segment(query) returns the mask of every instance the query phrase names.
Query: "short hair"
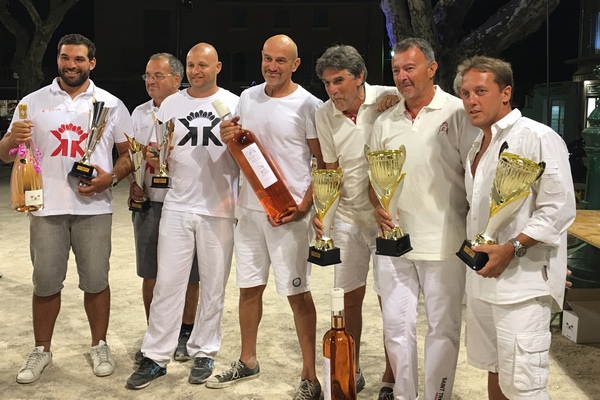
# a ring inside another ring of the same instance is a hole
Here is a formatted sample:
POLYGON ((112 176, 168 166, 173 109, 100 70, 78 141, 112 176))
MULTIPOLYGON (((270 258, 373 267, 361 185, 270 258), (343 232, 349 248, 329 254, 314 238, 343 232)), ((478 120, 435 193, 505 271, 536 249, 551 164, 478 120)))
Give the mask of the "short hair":
POLYGON ((406 51, 411 48, 415 47, 422 51, 425 56, 426 60, 430 63, 435 62, 435 55, 434 51, 432 47, 428 42, 421 38, 408 37, 397 43, 394 49, 394 54, 406 51))
POLYGON ((460 91, 462 80, 462 76, 458 71, 453 82, 453 89, 455 93, 459 98, 460 96, 460 91))
POLYGON ((182 64, 180 60, 170 53, 163 52, 161 53, 157 53, 150 56, 149 60, 165 59, 168 63, 170 71, 173 75, 179 75, 183 80, 184 69, 182 64))
POLYGON ((329 47, 317 61, 315 69, 317 75, 320 80, 325 69, 346 70, 355 78, 364 73, 363 85, 365 83, 367 76, 367 69, 363 58, 353 46, 345 45, 333 45, 335 46, 329 47))
POLYGON ((63 45, 85 45, 88 49, 88 59, 91 60, 95 58, 96 48, 94 44, 91 40, 84 36, 80 34, 67 34, 62 37, 59 41, 57 48, 57 53, 60 54, 63 45))
POLYGON ((474 69, 481 72, 491 72, 494 78, 494 82, 498 85, 501 90, 510 85, 514 89, 514 82, 511 64, 503 60, 495 58, 483 56, 475 56, 465 60, 458 66, 457 70, 461 77, 470 70, 474 69))

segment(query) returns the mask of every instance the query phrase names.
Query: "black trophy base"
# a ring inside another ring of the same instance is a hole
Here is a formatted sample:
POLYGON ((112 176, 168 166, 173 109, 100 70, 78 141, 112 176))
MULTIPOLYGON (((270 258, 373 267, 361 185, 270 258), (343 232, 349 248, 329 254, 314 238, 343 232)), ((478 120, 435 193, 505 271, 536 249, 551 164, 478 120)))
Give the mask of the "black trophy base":
POLYGON ((75 162, 69 175, 77 177, 81 179, 86 179, 90 180, 93 179, 93 175, 94 167, 90 165, 84 164, 79 162, 75 162))
POLYGON ((476 252, 471 249, 471 241, 465 240, 462 245, 460 249, 456 254, 467 266, 473 270, 478 271, 482 269, 488 261, 489 258, 487 253, 481 252, 476 252))
POLYGON ((340 249, 336 248, 329 250, 324 250, 318 249, 314 246, 309 247, 309 256, 307 261, 317 265, 324 266, 332 265, 341 263, 340 254, 340 249))
POLYGON ((146 201, 140 201, 130 200, 129 205, 129 210, 135 212, 139 212, 143 213, 148 211, 151 207, 151 203, 149 199, 144 200, 146 201))
POLYGON ((382 237, 376 237, 376 254, 381 255, 398 257, 414 249, 411 247, 409 234, 405 234, 405 235, 398 239, 386 239, 382 237))
POLYGON ((172 187, 171 186, 170 177, 166 176, 167 177, 155 176, 152 179, 151 183, 151 187, 156 188, 160 188, 164 189, 172 187))

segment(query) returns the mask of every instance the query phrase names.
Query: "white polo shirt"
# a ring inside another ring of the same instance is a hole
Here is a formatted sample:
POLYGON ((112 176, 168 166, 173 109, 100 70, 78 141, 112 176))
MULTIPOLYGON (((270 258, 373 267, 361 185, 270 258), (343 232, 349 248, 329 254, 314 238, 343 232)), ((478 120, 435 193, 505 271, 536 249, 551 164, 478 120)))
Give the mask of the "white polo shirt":
POLYGON ((399 223, 404 232, 410 234, 412 251, 403 256, 409 259, 420 260, 456 260, 455 254, 466 237, 466 218, 468 205, 466 199, 464 179, 464 161, 477 133, 476 129, 470 124, 461 101, 436 86, 435 94, 430 104, 422 108, 414 120, 406 110, 403 99, 396 106, 384 112, 374 123, 371 144, 371 151, 387 149, 396 150, 403 144, 406 148, 406 159, 403 169, 406 174, 398 203, 398 209, 400 214, 399 223))

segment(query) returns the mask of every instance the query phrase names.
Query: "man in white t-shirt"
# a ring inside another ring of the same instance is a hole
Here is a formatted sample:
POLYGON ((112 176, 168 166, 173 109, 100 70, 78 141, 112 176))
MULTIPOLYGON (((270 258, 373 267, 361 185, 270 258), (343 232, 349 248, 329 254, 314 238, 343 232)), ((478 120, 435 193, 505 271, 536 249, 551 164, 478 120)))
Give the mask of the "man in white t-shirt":
MULTIPOLYGON (((199 43, 190 49, 186 57, 186 74, 191 88, 182 90, 164 100, 157 117, 162 122, 175 118, 175 130, 172 141, 173 148, 168 156, 168 168, 172 186, 168 191, 164 200, 158 238, 158 270, 148 327, 141 349, 144 357, 139 367, 126 382, 129 389, 140 389, 149 385, 152 380, 166 374, 166 367, 177 345, 178 332, 177 324, 181 321, 193 258, 197 258, 202 289, 195 323, 187 345, 188 355, 194 359, 188 381, 193 384, 203 384, 214 370, 214 358, 221 346, 221 322, 224 304, 225 288, 229 275, 233 251, 234 208, 237 191, 239 169, 233 158, 218 138, 217 126, 220 121, 211 103, 217 99, 223 99, 232 110, 237 106, 238 96, 217 86, 217 75, 222 69, 215 47, 206 43, 199 43)), ((157 156, 147 161, 158 167, 157 156)))
MULTIPOLYGON (((397 44, 392 62, 392 70, 395 83, 403 98, 396 106, 384 112, 374 123, 371 150, 396 150, 403 144, 406 149, 406 159, 403 170, 406 174, 398 202, 399 224, 403 231, 409 234, 413 250, 400 257, 380 256, 374 271, 376 288, 381 297, 385 343, 395 377, 394 395, 396 399, 415 400, 418 395, 418 364, 416 334, 417 309, 420 290, 423 295, 428 324, 424 347, 425 399, 451 399, 458 355, 465 276, 465 266, 455 255, 466 234, 464 221, 467 211, 466 194, 464 184, 464 161, 477 132, 471 125, 458 98, 447 93, 432 82, 437 66, 431 46, 422 39, 408 38, 397 44)), ((372 203, 376 208, 374 214, 380 229, 391 230, 394 226, 391 215, 384 210, 373 194, 372 203)))
MULTIPOLYGON (((376 264, 379 258, 375 256, 375 241, 378 231, 368 194, 368 166, 363 147, 370 142, 372 127, 381 110, 378 105, 383 100, 382 106, 388 108, 400 101, 396 87, 373 86, 366 83, 367 71, 363 58, 353 46, 337 45, 328 48, 316 63, 316 75, 321 79, 330 98, 316 113, 316 127, 326 169, 342 169, 341 195, 334 222, 332 238, 336 247, 340 249, 342 263, 335 266, 335 287, 345 289, 344 309, 347 329, 353 334, 356 346, 356 373, 357 393, 363 389, 365 380, 360 370, 359 355, 362 326, 362 308, 370 259, 376 264)), ((386 354, 386 369, 378 399, 384 400, 391 395, 394 379, 386 354)), ((324 232, 321 221, 315 216, 313 220, 318 240, 324 232)))
MULTIPOLYGON (((155 171, 144 159, 140 167, 143 171, 144 183, 143 188, 139 187, 137 183, 132 182, 130 188, 130 200, 141 201, 148 199, 151 207, 145 212, 132 212, 136 253, 136 264, 137 274, 143 279, 142 286, 143 301, 146 314, 146 320, 149 320, 150 305, 152 301, 158 265, 157 258, 158 231, 162 208, 167 189, 157 188, 152 188, 150 184, 155 171)), ((184 72, 182 63, 170 53, 158 53, 151 56, 147 64, 143 77, 147 92, 152 99, 135 108, 132 114, 133 126, 136 141, 145 146, 158 140, 155 131, 155 119, 161 105, 165 98, 177 92, 184 72)), ((189 359, 186 346, 193 328, 199 296, 199 279, 197 262, 195 257, 186 293, 186 299, 178 342, 174 355, 175 361, 185 361, 189 359)), ((135 359, 138 364, 143 357, 140 349, 135 355, 135 359)))
POLYGON ((306 260, 309 243, 309 214, 312 204, 310 165, 311 155, 316 155, 320 167, 322 163, 314 122, 314 112, 323 103, 290 79, 300 64, 296 44, 286 35, 276 35, 266 40, 262 52, 262 71, 265 83, 249 88, 242 93, 235 115, 239 117, 221 123, 221 137, 225 143, 240 133, 240 126, 253 132, 273 161, 279 166, 291 194, 298 205, 298 209, 278 223, 269 218, 246 180, 243 182, 236 212, 239 221, 235 231, 236 272, 237 284, 240 289, 239 313, 242 347, 239 360, 233 363, 230 369, 208 380, 206 386, 212 388, 222 388, 247 379, 257 378, 260 373, 256 352, 257 334, 262 312, 262 296, 267 283, 270 265, 272 265, 278 293, 287 297, 292 310, 303 361, 300 386, 293 399, 318 399, 321 392, 315 369, 316 313, 310 290, 310 266, 306 260))
POLYGON ((467 114, 472 124, 481 130, 468 155, 466 166, 465 182, 470 209, 467 219, 467 237, 472 238, 483 232, 489 218, 490 194, 501 150, 507 144, 506 151, 529 159, 536 163, 545 162, 544 172, 531 187, 531 192, 520 207, 501 226, 497 234, 497 245, 472 246, 473 251, 488 253, 489 260, 480 271, 467 270, 466 286, 467 300, 466 323, 468 334, 466 340, 468 360, 471 365, 488 371, 488 392, 490 400, 515 399, 549 399, 547 388, 549 371, 548 360, 551 341, 550 322, 552 305, 560 310, 563 304, 565 275, 567 271, 567 229, 575 219, 575 200, 567 146, 561 137, 549 127, 522 116, 518 109, 511 110, 513 79, 511 65, 499 59, 477 56, 463 61, 458 70, 462 79, 459 91, 467 114))
POLYGON ((109 259, 111 251, 112 187, 131 172, 126 134, 132 134, 131 118, 124 104, 114 96, 93 84, 89 77, 96 64, 95 46, 90 40, 79 34, 68 34, 59 40, 57 61, 59 77, 50 84, 23 98, 20 103, 27 106, 28 120, 21 121, 16 112, 8 132, 0 142, 0 159, 11 162, 14 158, 8 150, 22 143, 35 143, 42 155, 41 168, 44 185, 44 208, 30 214, 30 246, 33 269, 34 292, 32 302, 33 324, 35 347, 15 379, 20 383, 30 383, 38 380, 45 367, 52 365, 51 340, 61 304, 61 294, 66 275, 70 249, 75 254, 79 278, 79 287, 84 293, 84 305, 91 330, 92 346, 90 353, 94 375, 107 376, 113 373, 115 364, 106 341, 110 310, 109 259), (87 147, 88 127, 93 101, 104 102, 109 109, 105 128, 90 160, 95 169, 93 179, 79 179, 68 175, 74 163, 80 161, 87 147), (112 150, 115 144, 120 157, 113 166, 112 150))

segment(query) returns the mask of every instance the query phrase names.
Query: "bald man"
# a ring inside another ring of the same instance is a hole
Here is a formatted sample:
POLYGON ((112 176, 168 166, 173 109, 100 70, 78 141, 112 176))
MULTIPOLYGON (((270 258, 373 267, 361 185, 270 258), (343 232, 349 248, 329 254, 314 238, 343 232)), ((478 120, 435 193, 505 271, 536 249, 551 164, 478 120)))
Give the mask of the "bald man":
POLYGON ((287 187, 298 205, 297 210, 277 223, 269 218, 248 183, 244 180, 236 210, 238 221, 235 232, 236 270, 237 284, 240 289, 239 308, 242 348, 239 360, 232 363, 231 368, 209 379, 205 386, 212 388, 223 388, 244 380, 258 378, 260 371, 256 349, 258 329, 262 314, 262 297, 266 286, 271 264, 275 278, 276 291, 287 298, 292 310, 303 361, 300 385, 294 396, 295 400, 320 398, 321 389, 315 370, 316 313, 310 290, 310 265, 306 260, 309 243, 309 212, 312 205, 310 166, 311 154, 316 155, 320 169, 324 168, 315 128, 315 112, 323 103, 291 80, 300 63, 296 45, 291 38, 284 35, 276 35, 266 40, 262 52, 262 74, 266 82, 243 91, 233 121, 221 122, 221 137, 225 143, 240 134, 240 125, 253 132, 285 176, 287 187))
MULTIPOLYGON (((236 108, 239 97, 217 86, 217 76, 221 69, 217 51, 209 44, 199 43, 188 52, 186 59, 186 73, 190 87, 168 97, 163 101, 157 116, 160 122, 175 118, 175 130, 168 162, 172 186, 165 196, 159 230, 158 247, 158 270, 147 330, 141 348, 144 357, 139 367, 126 382, 129 389, 140 389, 149 385, 152 380, 166 374, 166 367, 178 343, 178 325, 182 318, 186 292, 193 260, 196 254, 202 289, 194 326, 187 344, 188 355, 194 359, 188 381, 193 384, 203 384, 214 370, 214 358, 221 346, 221 326, 225 288, 229 275, 233 252, 234 206, 237 193, 239 169, 233 158, 219 139, 217 126, 220 120, 211 104, 216 99, 223 99, 232 110, 236 108)), ((147 161, 158 168, 158 158, 152 157, 147 161)))

